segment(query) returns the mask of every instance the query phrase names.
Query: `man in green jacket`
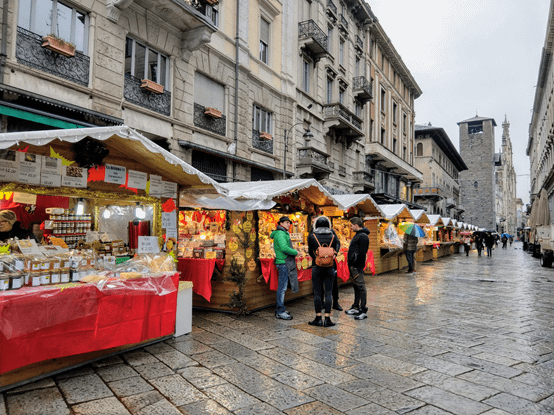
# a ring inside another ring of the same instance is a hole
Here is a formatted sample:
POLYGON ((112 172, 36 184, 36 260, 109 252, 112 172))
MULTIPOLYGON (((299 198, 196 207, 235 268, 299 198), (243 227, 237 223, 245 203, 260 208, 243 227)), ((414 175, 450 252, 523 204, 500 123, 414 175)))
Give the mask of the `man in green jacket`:
POLYGON ((277 228, 272 232, 270 236, 273 240, 273 244, 275 253, 275 262, 279 277, 276 297, 277 303, 275 317, 279 319, 290 320, 293 318, 286 310, 284 303, 286 289, 290 280, 293 293, 298 291, 298 281, 296 271, 296 267, 295 258, 298 252, 292 248, 292 244, 289 233, 289 229, 291 225, 291 221, 288 216, 284 216, 279 219, 277 228))

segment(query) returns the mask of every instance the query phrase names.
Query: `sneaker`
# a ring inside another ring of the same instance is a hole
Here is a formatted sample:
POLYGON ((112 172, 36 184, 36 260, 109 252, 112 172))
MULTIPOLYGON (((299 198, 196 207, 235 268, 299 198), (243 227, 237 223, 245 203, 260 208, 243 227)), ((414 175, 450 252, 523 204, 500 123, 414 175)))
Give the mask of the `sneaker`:
POLYGON ((406 273, 412 273, 415 271, 409 270, 407 270, 406 273))
POLYGON ((285 312, 279 314, 277 313, 275 313, 275 317, 278 319, 288 320, 292 320, 294 318, 291 315, 285 312))
POLYGON ((354 319, 358 320, 362 320, 367 318, 368 317, 367 314, 362 312, 362 313, 359 314, 354 317, 354 319))
POLYGON ((333 303, 333 304, 332 308, 339 311, 343 311, 343 309, 338 302, 337 302, 333 303))
POLYGON ((356 308, 353 307, 345 311, 345 314, 350 315, 356 315, 360 314, 360 310, 356 308))

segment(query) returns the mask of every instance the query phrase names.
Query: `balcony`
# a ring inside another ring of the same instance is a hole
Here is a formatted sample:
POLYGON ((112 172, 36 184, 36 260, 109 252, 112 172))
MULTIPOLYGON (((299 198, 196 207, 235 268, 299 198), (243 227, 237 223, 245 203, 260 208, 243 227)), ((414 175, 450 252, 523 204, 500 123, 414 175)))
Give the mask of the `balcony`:
POLYGON ((323 178, 327 176, 332 172, 333 168, 328 160, 329 159, 329 155, 313 147, 304 147, 298 149, 298 159, 296 167, 298 175, 301 177, 312 177, 323 178))
POLYGON ((449 197, 447 199, 446 197, 445 205, 446 209, 450 209, 456 207, 456 203, 454 199, 455 198, 449 197))
POLYGON ((318 56, 328 54, 328 40, 327 36, 312 19, 299 23, 299 44, 301 49, 308 49, 313 55, 318 56))
POLYGON ((341 13, 339 17, 339 26, 338 24, 339 30, 343 36, 347 36, 348 34, 348 26, 349 28, 348 22, 344 15, 341 13))
POLYGON ((373 97, 372 90, 372 86, 370 82, 364 76, 361 76, 353 78, 353 89, 354 95, 357 99, 363 103, 370 101, 373 97))
POLYGON ((328 0, 327 5, 327 10, 326 8, 327 15, 332 24, 335 24, 338 18, 338 11, 336 6, 333 2, 332 0, 328 0))
POLYGON ((124 83, 124 97, 126 101, 131 103, 167 116, 169 116, 171 111, 171 92, 165 91, 160 94, 149 91, 141 87, 142 84, 141 79, 127 74, 126 73, 124 83))
POLYGON ((364 136, 362 128, 362 120, 343 105, 339 103, 332 104, 323 105, 324 124, 324 128, 328 130, 335 130, 336 134, 345 137, 349 142, 357 140, 364 136))
POLYGON ((193 121, 195 126, 202 128, 216 134, 226 137, 226 116, 222 114, 220 118, 215 117, 205 114, 207 108, 197 103, 194 103, 194 110, 193 121))
POLYGON ((437 201, 442 199, 446 196, 445 195, 444 191, 439 187, 422 187, 414 189, 414 197, 418 197, 436 200, 437 201))
POLYGON ((252 147, 270 154, 273 154, 273 146, 274 140, 272 139, 270 140, 260 137, 260 131, 253 129, 252 132, 252 147))
POLYGON ((361 38, 357 35, 356 36, 356 42, 355 47, 357 56, 358 55, 362 55, 363 53, 363 42, 361 38))
POLYGON ((357 171, 353 173, 353 180, 354 192, 361 191, 367 193, 371 193, 374 189, 374 180, 373 176, 370 172, 364 171, 357 171))
POLYGON ((341 166, 343 165, 339 166, 339 171, 338 171, 340 176, 345 177, 346 175, 346 170, 345 166, 341 166))
POLYGON ((18 62, 24 65, 70 81, 87 87, 89 83, 89 76, 90 60, 89 56, 77 51, 73 57, 66 57, 50 50, 41 47, 43 36, 34 33, 20 27, 17 28, 16 51, 16 57, 18 62))

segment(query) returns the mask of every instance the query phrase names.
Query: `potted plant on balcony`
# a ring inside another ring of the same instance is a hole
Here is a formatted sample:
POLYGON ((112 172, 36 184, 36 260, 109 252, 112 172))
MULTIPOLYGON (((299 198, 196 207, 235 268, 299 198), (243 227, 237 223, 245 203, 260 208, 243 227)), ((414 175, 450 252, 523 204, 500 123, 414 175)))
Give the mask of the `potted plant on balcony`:
POLYGON ((74 57, 75 53, 76 46, 73 44, 62 39, 54 34, 49 34, 45 36, 44 35, 43 40, 42 47, 50 50, 60 54, 67 57, 74 57))
POLYGON ((207 3, 213 5, 219 4, 218 3, 218 1, 220 0, 206 0, 207 3))
POLYGON ((205 109, 204 114, 214 118, 221 118, 222 116, 222 112, 215 108, 211 107, 205 107, 205 109))
POLYGON ((153 81, 148 79, 142 79, 141 81, 141 85, 140 87, 147 90, 157 94, 162 94, 164 91, 164 86, 153 81))
POLYGON ((264 140, 272 140, 272 135, 267 132, 260 132, 259 137, 264 140))

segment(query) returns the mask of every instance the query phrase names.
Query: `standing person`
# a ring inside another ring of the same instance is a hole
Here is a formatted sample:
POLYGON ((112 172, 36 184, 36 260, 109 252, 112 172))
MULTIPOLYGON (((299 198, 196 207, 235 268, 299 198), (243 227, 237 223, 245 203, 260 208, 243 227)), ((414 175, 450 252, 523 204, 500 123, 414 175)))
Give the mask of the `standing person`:
POLYGON ((487 247, 487 254, 490 258, 492 255, 492 251, 495 240, 491 233, 486 233, 484 238, 486 247, 487 247))
POLYGON ((293 318, 286 310, 284 302, 286 290, 289 282, 293 293, 298 292, 298 282, 295 257, 299 254, 296 250, 292 248, 292 244, 289 233, 289 229, 291 225, 291 221, 286 215, 279 219, 277 227, 270 235, 274 242, 275 262, 279 277, 276 296, 277 304, 275 315, 276 319, 291 320, 293 318))
POLYGON ((358 217, 355 217, 350 220, 351 224, 351 229, 355 234, 350 243, 347 260, 351 279, 352 277, 354 292, 354 302, 351 308, 344 312, 349 315, 354 315, 356 320, 361 320, 367 318, 367 309, 366 305, 367 299, 367 293, 365 284, 364 273, 367 252, 369 247, 369 237, 370 231, 364 227, 362 219, 358 217))
POLYGON ((407 273, 415 273, 415 253, 417 250, 418 237, 407 234, 406 232, 404 235, 404 242, 403 246, 405 255, 408 262, 408 268, 407 273))
POLYGON ((471 242, 471 240, 469 236, 469 235, 465 235, 463 239, 464 249, 467 257, 469 254, 471 242))
POLYGON ((311 325, 318 326, 330 327, 335 325, 330 318, 334 272, 334 259, 330 266, 319 266, 316 260, 318 248, 323 247, 329 247, 334 249, 335 253, 340 251, 340 242, 338 237, 331 227, 329 219, 324 216, 320 216, 314 223, 314 227, 308 238, 308 242, 309 254, 312 259, 312 279, 314 295, 314 305, 316 316, 314 320, 308 323, 311 325), (322 294, 322 287, 325 295, 325 317, 322 321, 322 311, 323 305, 322 294))
POLYGON ((477 251, 478 251, 478 256, 481 256, 481 252, 483 248, 483 245, 482 234, 476 234, 474 238, 477 251))
POLYGON ((513 242, 513 238, 511 235, 509 238, 509 243, 510 247, 511 247, 513 242))
POLYGON ((502 249, 507 249, 507 245, 508 239, 506 236, 502 236, 502 249))

